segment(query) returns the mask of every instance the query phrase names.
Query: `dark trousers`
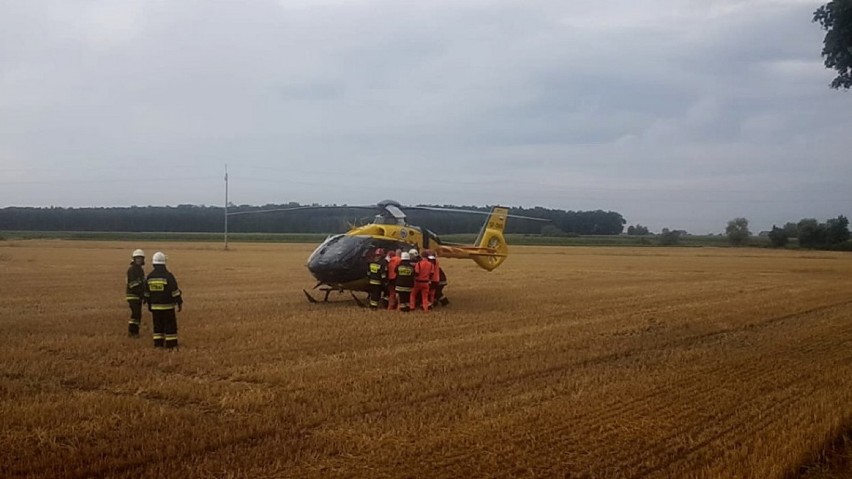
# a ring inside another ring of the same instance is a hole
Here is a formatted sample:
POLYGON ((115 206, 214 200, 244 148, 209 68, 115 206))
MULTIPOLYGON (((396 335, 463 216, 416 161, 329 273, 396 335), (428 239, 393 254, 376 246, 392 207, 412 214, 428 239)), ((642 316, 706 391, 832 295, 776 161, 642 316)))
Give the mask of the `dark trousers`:
POLYGON ((142 304, 141 300, 129 300, 128 302, 131 312, 130 319, 128 325, 128 334, 131 336, 138 336, 142 317, 142 304))
POLYGON ((175 348, 178 346, 177 325, 175 310, 171 309, 169 310, 152 310, 153 316, 153 338, 155 347, 175 348))
POLYGON ((450 304, 448 298, 444 295, 443 291, 446 285, 445 283, 440 283, 436 286, 435 297, 435 301, 443 306, 450 304))
POLYGON ((396 290, 399 301, 399 309, 404 312, 410 312, 410 307, 409 303, 411 295, 411 291, 404 291, 396 290))
POLYGON ((378 309, 381 302, 384 287, 380 284, 369 284, 369 307, 372 309, 378 309))

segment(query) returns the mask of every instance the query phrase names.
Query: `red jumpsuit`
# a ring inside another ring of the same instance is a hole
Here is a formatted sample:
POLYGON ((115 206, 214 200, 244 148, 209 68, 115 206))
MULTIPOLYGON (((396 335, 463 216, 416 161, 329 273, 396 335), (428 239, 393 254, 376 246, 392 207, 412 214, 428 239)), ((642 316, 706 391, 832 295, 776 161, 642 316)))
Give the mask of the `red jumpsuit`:
POLYGON ((428 311, 430 304, 429 299, 430 283, 432 275, 433 267, 432 263, 427 258, 422 258, 415 266, 415 283, 410 300, 410 308, 415 310, 416 299, 420 294, 421 305, 424 311, 428 311))
POLYGON ((388 260, 388 271, 387 275, 388 283, 388 310, 396 310, 398 306, 398 299, 395 286, 396 286, 396 281, 397 273, 396 268, 400 263, 402 261, 400 255, 395 255, 388 260))

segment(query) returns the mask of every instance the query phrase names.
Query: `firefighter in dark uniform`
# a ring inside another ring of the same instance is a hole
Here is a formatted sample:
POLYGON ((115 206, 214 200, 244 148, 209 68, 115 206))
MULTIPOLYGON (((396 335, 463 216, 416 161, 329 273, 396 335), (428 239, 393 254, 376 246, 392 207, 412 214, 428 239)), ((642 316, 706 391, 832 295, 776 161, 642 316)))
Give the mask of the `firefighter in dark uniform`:
POLYGON ((152 255, 153 271, 147 276, 145 292, 150 310, 153 315, 153 332, 154 346, 173 349, 178 347, 177 324, 175 310, 181 311, 183 300, 176 280, 173 274, 166 269, 166 255, 160 251, 152 255))
POLYGON ((367 275, 369 282, 369 307, 374 310, 378 309, 381 301, 387 278, 387 263, 384 257, 385 253, 382 248, 377 248, 374 254, 373 260, 368 265, 368 271, 367 275))
POLYGON ((396 279, 395 288, 399 302, 399 309, 405 312, 410 312, 410 302, 411 292, 414 286, 414 267, 411 263, 410 253, 404 251, 401 255, 401 262, 395 267, 396 275, 396 279))
POLYGON ((145 263, 145 254, 140 248, 132 252, 132 260, 127 271, 126 296, 131 312, 130 319, 128 325, 128 335, 134 338, 138 338, 142 315, 142 306, 144 299, 144 290, 145 274, 142 267, 145 263))

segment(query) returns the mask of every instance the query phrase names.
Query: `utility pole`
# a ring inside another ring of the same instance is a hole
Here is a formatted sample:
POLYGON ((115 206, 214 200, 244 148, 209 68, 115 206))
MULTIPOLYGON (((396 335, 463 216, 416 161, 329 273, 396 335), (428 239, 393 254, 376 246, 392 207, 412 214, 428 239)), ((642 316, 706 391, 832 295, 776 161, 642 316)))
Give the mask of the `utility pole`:
POLYGON ((225 174, 224 178, 225 184, 225 190, 224 223, 224 250, 228 251, 228 207, 229 203, 228 194, 228 179, 227 164, 225 164, 225 174))

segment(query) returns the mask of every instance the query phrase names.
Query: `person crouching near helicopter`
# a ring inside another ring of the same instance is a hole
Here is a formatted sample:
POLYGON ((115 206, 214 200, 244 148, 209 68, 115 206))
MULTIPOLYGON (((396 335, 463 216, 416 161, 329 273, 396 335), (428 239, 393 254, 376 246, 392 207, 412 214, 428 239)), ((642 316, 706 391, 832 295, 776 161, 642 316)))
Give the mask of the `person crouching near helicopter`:
POLYGON ((437 258, 437 252, 430 251, 427 255, 427 259, 432 263, 432 273, 430 277, 429 299, 430 305, 430 310, 436 303, 437 291, 439 287, 441 273, 439 264, 437 258))
POLYGON ((431 304, 429 299, 430 291, 430 284, 433 270, 433 266, 429 259, 424 255, 415 265, 415 284, 410 301, 410 305, 411 309, 416 309, 416 305, 418 301, 424 311, 429 311, 431 304))
POLYGON ((140 249, 136 249, 132 254, 132 260, 127 271, 126 296, 131 312, 130 319, 128 325, 128 336, 135 338, 139 338, 139 332, 142 316, 142 305, 144 301, 144 293, 145 273, 142 267, 145 263, 145 253, 140 249))
POLYGON ((395 281, 395 291, 398 296, 398 309, 404 312, 409 312, 411 308, 409 303, 411 296, 412 289, 415 285, 414 276, 414 267, 411 262, 410 253, 404 252, 400 254, 401 260, 395 269, 396 276, 395 281))
POLYGON ((447 278, 443 269, 439 267, 439 282, 436 290, 435 299, 441 306, 446 306, 449 304, 449 300, 444 294, 444 289, 448 283, 447 278))
POLYGON ((428 257, 433 263, 433 271, 430 284, 430 300, 433 307, 438 304, 442 306, 447 306, 450 302, 443 293, 444 289, 448 283, 445 271, 441 268, 437 258, 437 252, 432 252, 428 257))
POLYGON ((152 255, 153 271, 147 276, 145 292, 150 310, 153 315, 153 338, 155 347, 162 347, 173 349, 178 347, 177 324, 175 307, 179 313, 182 309, 183 298, 174 275, 166 269, 166 255, 160 251, 152 255))
MULTIPOLYGON (((411 264, 414 268, 420 259, 420 253, 417 248, 412 248, 408 251, 410 258, 411 264)), ((416 297, 415 302, 411 307, 412 311, 416 309, 416 297)), ((414 298, 413 294, 411 298, 414 298)))
POLYGON ((395 287, 396 285, 396 267, 401 263, 401 251, 394 251, 392 250, 388 252, 387 279, 388 310, 395 310, 398 306, 398 299, 395 287))
POLYGON ((387 277, 387 263, 384 257, 384 250, 378 247, 375 251, 373 260, 368 264, 369 296, 369 307, 373 310, 377 310, 381 301, 387 277))

